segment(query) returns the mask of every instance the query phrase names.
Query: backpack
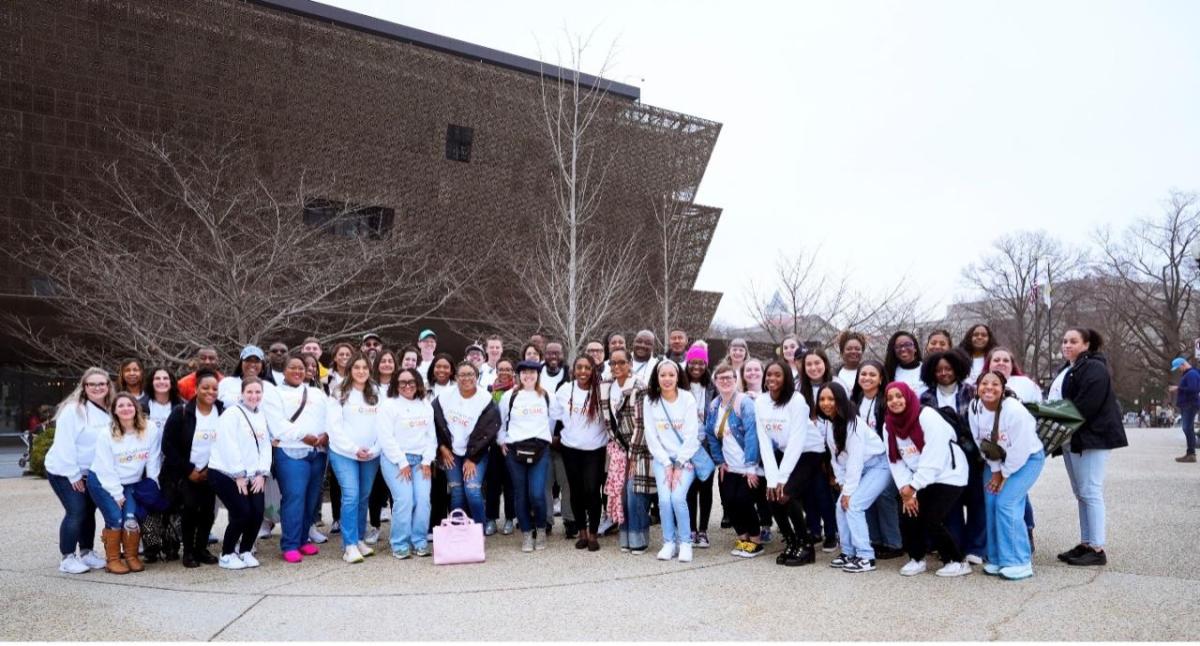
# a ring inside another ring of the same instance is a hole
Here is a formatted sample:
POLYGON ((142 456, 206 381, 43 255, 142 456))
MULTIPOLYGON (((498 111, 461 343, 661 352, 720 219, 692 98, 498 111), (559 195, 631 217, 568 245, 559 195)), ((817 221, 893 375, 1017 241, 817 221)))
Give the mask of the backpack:
POLYGON ((956 442, 969 461, 980 463, 983 459, 969 426, 968 422, 958 415, 957 411, 949 406, 941 407, 931 407, 955 430, 956 442))

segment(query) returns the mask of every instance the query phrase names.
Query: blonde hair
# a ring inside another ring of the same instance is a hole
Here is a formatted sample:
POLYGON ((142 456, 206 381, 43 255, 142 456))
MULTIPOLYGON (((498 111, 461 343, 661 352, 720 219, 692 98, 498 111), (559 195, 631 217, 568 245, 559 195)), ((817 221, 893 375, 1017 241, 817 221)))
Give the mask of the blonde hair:
POLYGON ((89 377, 96 375, 104 376, 109 383, 109 387, 106 392, 103 404, 105 411, 110 410, 115 397, 113 392, 112 381, 108 372, 101 368, 93 366, 86 369, 83 373, 76 387, 55 408, 54 418, 56 421, 69 406, 74 405, 81 411, 88 401, 85 384, 89 377))
POLYGON ((126 391, 122 391, 114 396, 109 409, 111 417, 111 422, 110 431, 113 439, 119 441, 123 439, 125 432, 115 410, 116 404, 122 399, 127 399, 133 403, 135 411, 135 415, 133 421, 134 428, 139 439, 143 439, 147 425, 140 405, 137 398, 133 394, 126 391))

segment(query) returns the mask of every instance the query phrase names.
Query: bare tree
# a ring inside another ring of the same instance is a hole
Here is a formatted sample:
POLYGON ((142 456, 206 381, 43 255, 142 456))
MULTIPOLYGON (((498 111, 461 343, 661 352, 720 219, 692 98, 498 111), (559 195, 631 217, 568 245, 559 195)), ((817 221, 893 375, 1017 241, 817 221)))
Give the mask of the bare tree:
POLYGON ((308 186, 303 176, 279 185, 259 174, 244 142, 234 137, 193 147, 167 135, 146 136, 117 125, 114 129, 124 154, 97 171, 98 191, 72 196, 17 233, 18 239, 8 250, 37 249, 45 253, 15 253, 12 257, 49 281, 56 318, 53 328, 42 327, 33 319, 9 314, 4 321, 12 332, 26 339, 36 353, 69 365, 112 365, 116 356, 133 355, 168 364, 182 365, 200 345, 214 345, 225 350, 289 334, 313 334, 327 340, 408 325, 438 309, 470 276, 470 267, 457 267, 451 257, 431 262, 418 236, 394 226, 389 211, 337 200, 329 188, 308 186))

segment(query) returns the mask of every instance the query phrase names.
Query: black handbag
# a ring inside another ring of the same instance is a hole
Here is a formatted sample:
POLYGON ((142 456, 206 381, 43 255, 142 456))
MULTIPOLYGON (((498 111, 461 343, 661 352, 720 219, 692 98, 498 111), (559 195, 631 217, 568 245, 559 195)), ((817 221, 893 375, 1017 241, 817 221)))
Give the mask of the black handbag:
POLYGON ((982 440, 979 444, 979 449, 985 459, 992 461, 998 461, 1003 462, 1007 456, 1007 452, 1002 446, 998 444, 999 434, 999 422, 1002 410, 1003 402, 1002 398, 994 415, 993 428, 989 437, 982 440))
MULTIPOLYGON (((539 460, 549 445, 547 441, 536 438, 532 438, 510 443, 510 452, 514 454, 515 459, 526 464, 533 464, 539 460)), ((514 391, 509 399, 508 414, 505 424, 506 433, 516 398, 520 391, 514 391)), ((542 393, 548 409, 549 411, 549 395, 542 393)))

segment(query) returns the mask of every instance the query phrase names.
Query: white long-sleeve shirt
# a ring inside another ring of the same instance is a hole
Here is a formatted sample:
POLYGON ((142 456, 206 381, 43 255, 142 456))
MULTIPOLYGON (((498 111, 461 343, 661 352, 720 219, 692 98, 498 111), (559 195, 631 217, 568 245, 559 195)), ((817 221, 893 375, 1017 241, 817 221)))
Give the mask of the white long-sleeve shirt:
MULTIPOLYGON (((1002 401, 997 443, 1007 451, 1005 461, 986 460, 993 474, 999 470, 1006 479, 1023 467, 1031 455, 1043 451, 1044 447, 1036 432, 1037 422, 1030 412, 1018 401, 1007 398, 1002 401)), ((995 414, 977 402, 973 402, 968 411, 968 422, 976 442, 981 445, 982 440, 991 438, 995 414)))
POLYGON ((61 412, 55 420, 55 433, 52 445, 46 455, 44 463, 46 471, 51 474, 68 478, 73 483, 78 482, 89 469, 93 461, 97 439, 100 435, 108 434, 111 424, 111 417, 106 411, 89 401, 82 404, 71 404, 63 408, 61 412))
POLYGON ((160 435, 160 438, 166 421, 173 409, 172 403, 162 404, 152 397, 147 400, 147 407, 148 411, 147 420, 154 424, 160 435))
POLYGON ((508 390, 502 397, 499 404, 501 423, 498 439, 499 444, 509 444, 530 439, 541 439, 548 442, 552 441, 552 427, 555 419, 561 417, 558 407, 557 399, 548 394, 544 397, 533 390, 522 390, 508 390), (510 401, 515 396, 516 400, 512 401, 510 414, 510 401))
POLYGON ((675 402, 668 402, 664 397, 653 403, 647 395, 643 403, 643 412, 646 442, 653 458, 665 467, 671 466, 673 462, 682 465, 688 462, 700 447, 698 418, 695 413, 695 401, 690 392, 679 390, 675 402))
MULTIPOLYGON (((277 386, 269 382, 260 380, 263 390, 262 397, 258 408, 265 418, 268 430, 272 437, 282 432, 283 424, 286 419, 282 415, 282 401, 279 395, 277 386)), ((227 376, 220 381, 218 387, 218 397, 227 411, 240 403, 241 399, 241 392, 242 378, 234 376, 227 376)))
MULTIPOLYGON (((968 478, 968 466, 966 456, 955 442, 956 436, 954 429, 945 421, 937 411, 924 406, 919 415, 919 422, 924 434, 924 449, 919 451, 910 439, 897 438, 897 446, 901 459, 890 465, 894 481, 898 489, 909 486, 918 491, 931 484, 946 484, 954 486, 966 486, 968 478)), ((890 433, 885 422, 884 431, 885 447, 890 433)))
POLYGON ((760 454, 768 487, 773 487, 787 482, 805 447, 805 435, 809 427, 806 404, 801 396, 796 392, 785 406, 777 407, 769 395, 759 397, 755 402, 756 433, 758 437, 760 454), (775 456, 775 450, 783 451, 783 459, 777 463, 775 456))
POLYGON ((579 387, 577 382, 573 381, 559 389, 556 393, 558 418, 563 424, 560 437, 563 445, 578 450, 595 450, 607 446, 608 438, 605 422, 605 411, 599 406, 595 418, 589 420, 587 414, 590 392, 579 387))
POLYGON ((858 371, 857 368, 853 369, 842 367, 838 371, 834 378, 836 380, 843 386, 848 394, 853 390, 857 376, 858 371))
POLYGON ((302 385, 295 387, 285 384, 276 388, 281 406, 279 423, 276 428, 271 429, 273 439, 279 440, 279 448, 291 450, 304 450, 313 448, 303 442, 303 438, 309 435, 319 438, 327 434, 328 412, 328 398, 320 389, 312 386, 302 385), (295 422, 290 421, 303 402, 304 407, 295 422))
POLYGON ((344 404, 336 397, 330 398, 327 408, 327 422, 326 429, 330 439, 330 449, 341 456, 357 460, 357 453, 360 448, 365 449, 370 453, 370 458, 376 457, 381 449, 379 442, 379 430, 382 396, 376 393, 379 398, 376 404, 368 404, 363 397, 362 391, 352 387, 344 404))
POLYGON ((424 464, 431 464, 435 460, 437 443, 432 404, 427 400, 409 399, 402 397, 386 398, 382 403, 378 437, 385 459, 401 467, 408 466, 408 454, 420 455, 424 464))
MULTIPOLYGON (((875 406, 876 398, 867 398, 864 396, 858 407, 858 413, 860 417, 864 419, 868 426, 873 430, 877 427, 880 420, 878 421, 875 406)), ((879 393, 875 395, 878 397, 879 393)))
POLYGON ((218 423, 217 437, 213 443, 208 463, 209 468, 219 471, 231 477, 250 477, 269 474, 271 465, 271 441, 267 426, 266 419, 261 410, 251 411, 240 404, 224 410, 218 423))
POLYGON ((106 491, 116 500, 121 500, 124 496, 122 486, 138 483, 144 476, 157 482, 161 467, 161 435, 154 424, 147 422, 146 427, 140 438, 137 433, 127 433, 119 440, 113 439, 111 433, 105 432, 96 438, 95 452, 90 469, 90 477, 95 477, 106 491))
POLYGON ((492 401, 491 396, 485 389, 477 388, 472 398, 464 398, 457 387, 440 395, 437 400, 442 410, 446 425, 451 437, 451 450, 454 455, 461 457, 465 456, 468 448, 470 435, 474 430, 481 414, 492 401))
POLYGON ((1009 378, 1007 382, 1007 387, 1024 403, 1039 403, 1043 401, 1043 395, 1041 389, 1033 380, 1026 376, 1022 375, 1017 375, 1009 378))
POLYGON ((189 460, 196 470, 204 469, 208 464, 212 450, 212 446, 216 439, 219 423, 220 415, 214 406, 207 415, 203 414, 197 409, 196 414, 196 423, 189 460))
POLYGON ((820 423, 827 446, 832 457, 831 462, 836 480, 842 487, 842 496, 849 496, 853 494, 860 483, 864 465, 868 460, 885 452, 886 448, 881 439, 861 416, 848 424, 844 451, 838 453, 833 431, 833 424, 823 419, 820 423))
MULTIPOLYGON (((927 387, 921 380, 920 376, 921 370, 921 365, 919 362, 916 367, 909 369, 898 365, 896 368, 894 381, 901 382, 908 384, 918 396, 924 393, 927 387)), ((886 387, 887 383, 882 386, 886 387)))

